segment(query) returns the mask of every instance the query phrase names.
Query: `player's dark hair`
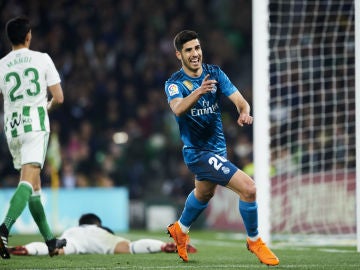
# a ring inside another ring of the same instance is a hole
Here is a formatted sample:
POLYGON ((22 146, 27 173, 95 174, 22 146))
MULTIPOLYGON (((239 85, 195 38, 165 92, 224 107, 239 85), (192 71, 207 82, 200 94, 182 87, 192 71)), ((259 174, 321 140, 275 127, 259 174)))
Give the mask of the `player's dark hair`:
POLYGON ((18 16, 14 18, 9 20, 6 24, 5 28, 6 34, 8 38, 12 45, 17 45, 24 44, 27 33, 31 30, 30 22, 28 18, 25 16, 18 16))
POLYGON ((189 41, 196 39, 199 39, 199 36, 197 32, 190 30, 183 30, 176 35, 173 41, 174 46, 176 51, 181 51, 183 47, 183 43, 184 44, 189 41))
POLYGON ((96 225, 101 226, 102 221, 101 220, 98 216, 92 213, 87 213, 82 215, 79 220, 79 225, 96 225))

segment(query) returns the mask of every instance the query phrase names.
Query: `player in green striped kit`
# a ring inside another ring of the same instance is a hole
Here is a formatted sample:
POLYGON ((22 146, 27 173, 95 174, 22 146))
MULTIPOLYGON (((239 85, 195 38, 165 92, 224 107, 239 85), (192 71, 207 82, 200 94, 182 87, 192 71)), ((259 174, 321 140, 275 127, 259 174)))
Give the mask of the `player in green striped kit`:
POLYGON ((66 245, 66 239, 56 239, 49 226, 40 197, 41 186, 40 171, 43 166, 46 154, 50 130, 48 112, 54 105, 63 103, 64 98, 60 77, 51 58, 47 54, 34 51, 29 49, 32 37, 29 19, 23 16, 19 16, 8 21, 5 28, 7 36, 12 46, 12 51, 0 60, 0 88, 4 101, 4 128, 9 149, 13 159, 14 167, 21 172, 18 186, 10 201, 8 211, 3 222, 0 226, 0 256, 5 259, 11 258, 7 249, 9 231, 27 205, 48 247, 50 257, 56 255, 59 249, 66 245), (48 101, 48 89, 51 94, 52 98, 48 101))

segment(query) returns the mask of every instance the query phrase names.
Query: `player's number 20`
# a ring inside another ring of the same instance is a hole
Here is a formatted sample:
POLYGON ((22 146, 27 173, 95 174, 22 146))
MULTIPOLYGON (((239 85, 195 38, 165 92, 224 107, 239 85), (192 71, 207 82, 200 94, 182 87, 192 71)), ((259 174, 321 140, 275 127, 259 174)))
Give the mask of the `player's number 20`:
POLYGON ((224 164, 222 163, 227 161, 227 159, 225 159, 225 158, 218 155, 214 155, 216 156, 210 157, 208 161, 210 165, 211 165, 216 169, 214 170, 219 170, 222 166, 224 164))

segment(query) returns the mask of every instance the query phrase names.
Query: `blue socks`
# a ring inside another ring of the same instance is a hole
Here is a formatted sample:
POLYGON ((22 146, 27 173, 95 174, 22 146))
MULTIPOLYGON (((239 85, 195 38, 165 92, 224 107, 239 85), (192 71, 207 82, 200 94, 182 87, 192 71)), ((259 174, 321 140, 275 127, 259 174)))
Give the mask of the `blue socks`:
POLYGON ((247 202, 239 200, 239 210, 243 220, 247 233, 249 237, 254 237, 258 235, 258 218, 257 205, 256 201, 254 202, 247 202))
MULTIPOLYGON (((247 233, 249 237, 256 237, 258 234, 258 216, 257 205, 256 201, 252 202, 246 202, 239 199, 239 210, 243 220, 247 233)), ((191 225, 198 217, 208 205, 208 202, 204 203, 200 201, 196 198, 194 194, 194 189, 188 196, 181 216, 179 222, 186 227, 190 227, 191 225)))
POLYGON ((196 198, 194 194, 194 189, 188 196, 181 216, 179 220, 181 224, 182 224, 187 227, 190 227, 191 225, 208 205, 207 201, 206 203, 201 202, 196 198))

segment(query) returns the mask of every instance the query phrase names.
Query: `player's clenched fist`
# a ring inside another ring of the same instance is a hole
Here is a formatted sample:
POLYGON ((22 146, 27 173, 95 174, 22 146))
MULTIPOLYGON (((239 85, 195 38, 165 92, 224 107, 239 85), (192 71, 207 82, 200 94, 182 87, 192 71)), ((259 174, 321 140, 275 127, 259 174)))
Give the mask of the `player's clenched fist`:
POLYGON ((240 113, 239 117, 238 118, 237 123, 241 126, 245 125, 243 124, 248 124, 248 125, 252 124, 253 120, 253 117, 248 114, 240 113))

